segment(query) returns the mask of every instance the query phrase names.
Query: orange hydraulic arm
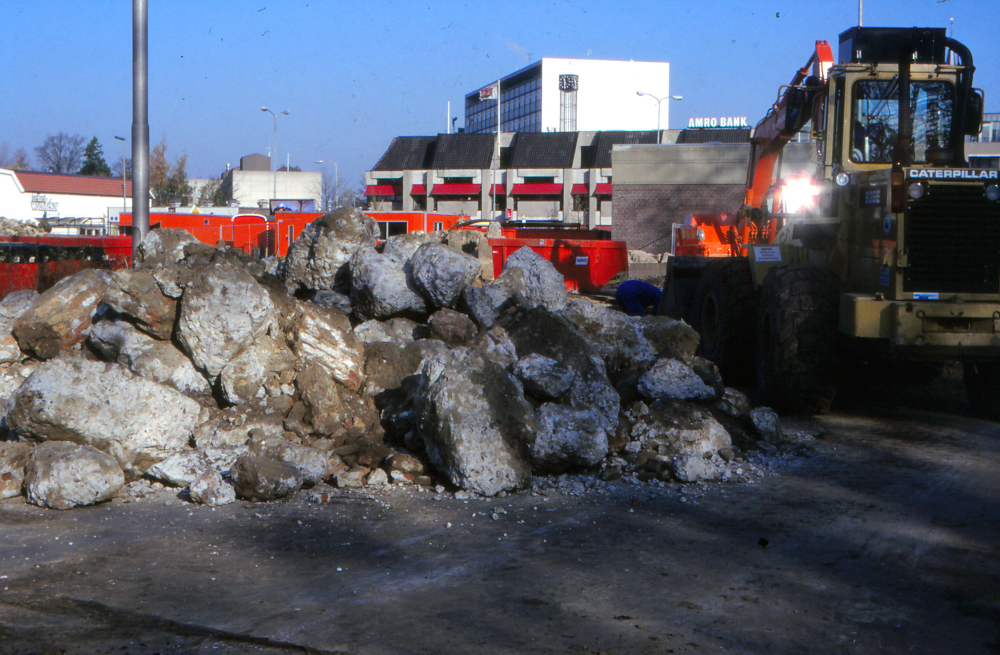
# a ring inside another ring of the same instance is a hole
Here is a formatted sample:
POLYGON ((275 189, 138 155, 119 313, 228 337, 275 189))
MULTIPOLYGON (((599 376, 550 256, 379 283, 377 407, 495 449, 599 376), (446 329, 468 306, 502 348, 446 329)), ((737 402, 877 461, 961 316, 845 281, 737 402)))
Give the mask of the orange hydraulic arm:
POLYGON ((745 197, 739 220, 742 245, 765 236, 769 241, 774 235, 773 226, 760 226, 756 229, 749 222, 744 212, 761 208, 767 193, 774 181, 774 168, 784 147, 810 118, 808 111, 817 92, 826 82, 828 70, 834 64, 832 50, 827 41, 818 39, 814 52, 805 65, 799 69, 779 99, 757 125, 751 140, 751 155, 749 163, 745 197))

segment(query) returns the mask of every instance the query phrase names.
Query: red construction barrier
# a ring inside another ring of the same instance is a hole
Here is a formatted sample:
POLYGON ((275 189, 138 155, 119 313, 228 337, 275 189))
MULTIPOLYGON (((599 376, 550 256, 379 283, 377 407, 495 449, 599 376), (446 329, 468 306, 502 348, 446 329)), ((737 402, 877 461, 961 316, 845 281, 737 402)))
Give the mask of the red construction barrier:
POLYGON ((499 275, 509 256, 521 248, 527 246, 544 258, 551 262, 564 277, 567 289, 572 291, 593 292, 600 290, 617 274, 628 268, 628 255, 626 242, 603 239, 587 240, 563 239, 505 238, 488 240, 492 250, 495 275, 499 275))
POLYGON ((0 237, 0 299, 16 291, 31 289, 43 292, 52 287, 60 280, 88 268, 94 268, 112 270, 129 267, 131 262, 132 246, 131 237, 103 237, 47 236, 34 237, 18 236, 0 237))

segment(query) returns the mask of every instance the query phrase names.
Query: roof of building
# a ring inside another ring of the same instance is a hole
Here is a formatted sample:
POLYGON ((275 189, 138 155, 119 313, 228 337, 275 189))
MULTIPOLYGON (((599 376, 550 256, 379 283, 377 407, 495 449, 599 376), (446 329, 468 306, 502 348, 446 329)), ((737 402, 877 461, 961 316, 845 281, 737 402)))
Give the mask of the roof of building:
POLYGON ((376 171, 421 170, 429 169, 432 165, 437 137, 433 136, 404 136, 394 138, 388 149, 372 170, 376 171))
POLYGON ((510 167, 520 169, 567 169, 573 167, 577 136, 577 132, 534 133, 525 132, 515 133, 510 146, 510 167))
POLYGON ((468 134, 458 133, 456 134, 441 134, 437 136, 432 168, 438 170, 471 169, 481 170, 490 168, 494 153, 496 134, 468 134))
POLYGON ((711 128, 707 129, 682 129, 677 137, 676 144, 701 144, 710 143, 733 144, 742 144, 750 142, 751 128, 711 128))
POLYGON ((598 132, 594 144, 590 146, 589 161, 583 168, 612 168, 611 152, 614 145, 645 145, 657 143, 657 131, 652 131, 604 131, 598 132))
MULTIPOLYGON (((122 196, 122 178, 100 177, 39 172, 13 171, 25 192, 73 195, 108 196, 122 196)), ((127 180, 125 194, 131 197, 132 189, 131 180, 127 180)))

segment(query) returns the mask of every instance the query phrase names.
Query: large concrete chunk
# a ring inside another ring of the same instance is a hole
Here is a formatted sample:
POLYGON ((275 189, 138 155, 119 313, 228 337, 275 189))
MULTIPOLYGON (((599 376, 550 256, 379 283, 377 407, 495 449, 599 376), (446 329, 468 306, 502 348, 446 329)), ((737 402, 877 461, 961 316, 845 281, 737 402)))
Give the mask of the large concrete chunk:
POLYGON ((659 360, 638 379, 638 390, 645 398, 652 399, 670 398, 680 400, 714 400, 717 396, 716 389, 706 384, 700 376, 688 366, 678 360, 671 358, 664 358, 659 360))
POLYGON ((247 455, 238 458, 229 473, 237 496, 246 500, 265 501, 289 496, 300 489, 304 480, 298 469, 293 465, 263 457, 247 455))
POLYGON ((274 307, 266 290, 245 270, 238 266, 220 262, 204 268, 200 276, 187 286, 182 297, 180 314, 177 325, 177 339, 196 365, 214 379, 234 357, 268 329, 275 320, 274 307))
POLYGON ((599 417, 589 410, 575 409, 552 403, 545 403, 537 409, 535 436, 530 445, 530 451, 534 467, 545 472, 558 472, 595 466, 608 454, 608 436, 599 417))
POLYGON ((561 309, 566 305, 568 293, 563 275, 556 270, 553 264, 535 252, 530 247, 525 246, 508 257, 504 265, 504 269, 494 284, 504 285, 507 278, 515 275, 514 271, 519 271, 523 276, 523 290, 517 299, 519 305, 526 309, 541 305, 552 312, 561 309))
POLYGON ((35 300, 30 308, 17 319, 12 330, 21 350, 40 359, 49 359, 58 355, 60 351, 84 340, 93 318, 109 284, 110 275, 107 271, 88 269, 62 280, 35 300))
POLYGON ((168 228, 151 230, 146 234, 136 251, 135 268, 151 269, 162 266, 168 266, 181 261, 185 256, 185 249, 189 246, 198 246, 202 245, 192 234, 182 229, 168 228))
POLYGON ((435 308, 453 306, 464 290, 470 286, 480 272, 481 266, 478 260, 444 244, 438 243, 426 243, 418 248, 409 261, 410 274, 417 287, 435 308))
POLYGON ((24 442, 6 442, 0 441, 0 499, 15 497, 21 494, 25 473, 25 469, 32 450, 32 445, 24 442))
POLYGON ((526 485, 531 476, 525 450, 533 430, 533 412, 515 378, 478 350, 454 350, 451 354, 427 358, 423 367, 424 386, 420 395, 420 432, 430 463, 455 485, 490 497, 496 493, 526 485))
POLYGON ((364 247, 374 247, 379 232, 376 222, 356 208, 346 207, 320 217, 305 228, 289 250, 284 271, 286 284, 292 289, 303 288, 314 290, 337 290, 343 292, 348 291, 350 278, 347 263, 358 249, 364 247))
POLYGON ((124 484, 124 475, 114 458, 91 446, 62 442, 53 442, 37 446, 32 452, 27 465, 24 484, 28 502, 37 506, 63 510, 104 502, 114 497, 124 484))
POLYGON ((428 304, 404 271, 406 260, 398 256, 380 254, 372 248, 366 247, 360 249, 354 254, 349 263, 351 278, 351 301, 354 313, 362 320, 378 319, 385 320, 398 316, 421 317, 427 313, 428 304))
POLYGON ((29 310, 39 295, 36 290, 25 290, 12 293, 0 300, 0 366, 17 362, 24 358, 22 353, 15 337, 11 330, 19 317, 29 310))
POLYGON ((691 455, 696 456, 712 455, 724 448, 732 448, 732 441, 730 435, 720 423, 713 418, 707 409, 683 401, 667 400, 658 400, 649 405, 649 412, 637 420, 631 431, 632 443, 627 447, 637 452, 649 450, 661 456, 691 455))
POLYGON ((125 269, 114 272, 104 296, 104 302, 114 311, 132 318, 141 330, 161 340, 171 339, 177 314, 177 301, 162 292, 160 287, 150 271, 125 269))
POLYGON ((14 396, 8 422, 18 434, 37 441, 70 441, 93 446, 115 457, 122 469, 140 472, 186 445, 199 416, 200 408, 196 402, 169 388, 131 374, 120 366, 81 359, 56 359, 43 364, 23 383, 14 396))
POLYGON ((576 333, 568 322, 543 308, 537 307, 511 319, 505 326, 520 360, 532 355, 540 355, 557 363, 559 367, 572 372, 573 376, 569 388, 560 395, 563 403, 574 408, 594 411, 604 429, 612 433, 617 426, 620 407, 620 398, 607 376, 603 361, 584 339, 576 333))
POLYGON ((172 388, 186 394, 208 394, 212 389, 202 373, 195 369, 189 358, 170 342, 156 340, 139 331, 125 320, 101 321, 93 325, 87 343, 107 360, 116 362, 147 379, 172 388))
POLYGON ((326 310, 313 306, 307 306, 292 327, 290 335, 294 352, 299 358, 312 360, 327 370, 334 379, 352 391, 358 391, 363 380, 364 348, 352 330, 350 322, 346 315, 336 310, 326 310))

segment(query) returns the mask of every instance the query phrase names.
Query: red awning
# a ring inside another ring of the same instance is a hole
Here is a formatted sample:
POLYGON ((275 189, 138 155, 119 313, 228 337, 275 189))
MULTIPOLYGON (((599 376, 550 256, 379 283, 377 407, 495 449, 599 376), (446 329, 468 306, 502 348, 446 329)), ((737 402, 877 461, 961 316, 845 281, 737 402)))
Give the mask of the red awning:
POLYGON ((560 195, 563 189, 563 185, 559 183, 532 183, 528 184, 513 184, 512 195, 560 195))
POLYGON ((572 194, 583 195, 588 195, 589 193, 588 189, 586 184, 573 184, 571 191, 572 194))
POLYGON ((595 190, 595 195, 612 195, 613 183, 597 183, 595 190))
POLYGON ((442 195, 469 196, 478 195, 481 190, 481 185, 477 184, 438 184, 433 186, 430 195, 435 196, 442 195))
POLYGON ((370 185, 366 186, 366 196, 393 196, 398 195, 393 185, 385 184, 378 184, 374 185, 370 185))
POLYGON ((426 195, 426 187, 422 184, 413 184, 411 190, 411 195, 426 195))
POLYGON ((490 193, 493 194, 499 193, 505 196, 506 192, 503 184, 493 184, 490 193))

